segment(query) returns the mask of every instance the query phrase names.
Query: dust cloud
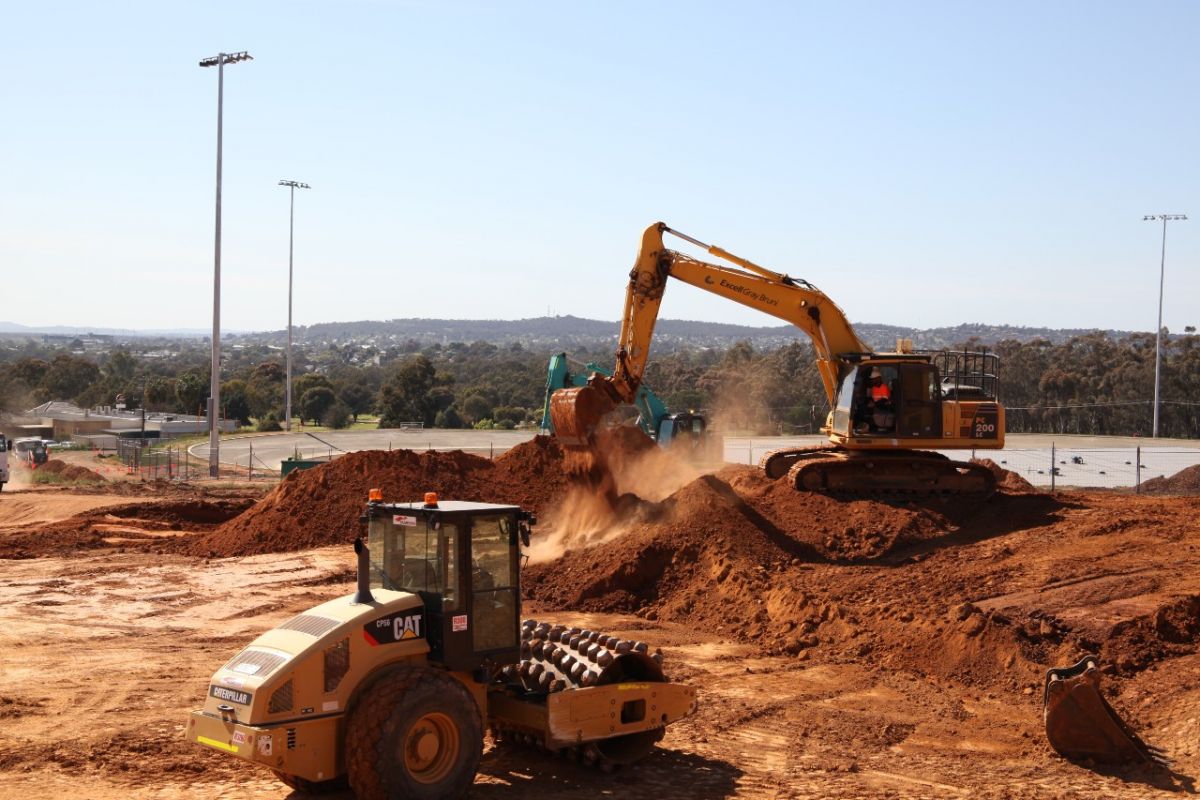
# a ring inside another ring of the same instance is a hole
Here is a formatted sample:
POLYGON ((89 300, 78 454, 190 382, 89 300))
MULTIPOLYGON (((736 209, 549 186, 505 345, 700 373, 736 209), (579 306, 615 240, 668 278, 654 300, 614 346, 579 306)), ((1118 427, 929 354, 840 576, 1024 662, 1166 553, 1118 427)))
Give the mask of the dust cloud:
POLYGON ((636 427, 622 426, 601 431, 593 448, 574 454, 568 451, 565 463, 572 477, 571 486, 558 504, 543 515, 541 530, 528 552, 532 563, 554 560, 567 552, 611 541, 625 533, 631 525, 656 514, 656 505, 707 472, 670 450, 659 447, 636 427))

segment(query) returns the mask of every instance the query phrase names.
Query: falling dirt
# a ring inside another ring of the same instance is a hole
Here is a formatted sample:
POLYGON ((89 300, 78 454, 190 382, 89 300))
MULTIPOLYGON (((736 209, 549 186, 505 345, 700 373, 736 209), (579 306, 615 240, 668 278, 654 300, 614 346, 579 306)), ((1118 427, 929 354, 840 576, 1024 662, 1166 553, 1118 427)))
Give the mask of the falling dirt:
POLYGON ((557 444, 540 437, 493 461, 459 453, 358 453, 289 477, 264 495, 254 489, 207 490, 171 484, 156 489, 66 490, 4 493, 0 509, 17 520, 1 527, 0 596, 0 797, 42 798, 85 795, 101 799, 207 797, 284 798, 290 793, 267 772, 182 741, 183 716, 201 701, 209 674, 255 634, 314 604, 352 590, 350 548, 368 488, 382 487, 388 500, 410 500, 433 488, 445 498, 517 503, 538 513, 533 552, 543 557, 522 574, 528 615, 598 629, 663 647, 668 675, 701 688, 700 711, 669 730, 659 749, 643 763, 611 777, 538 754, 488 745, 472 798, 588 798, 629 793, 660 798, 783 797, 1155 797, 1166 791, 1193 792, 1200 769, 1200 499, 1099 492, 1039 493, 999 475, 1001 491, 984 503, 955 499, 884 502, 796 492, 748 467, 727 467, 712 475, 676 467, 655 447, 618 448, 617 502, 597 506, 569 482, 557 444), (1167 751, 1171 770, 1097 770, 1063 761, 1047 746, 1040 726, 1041 681, 1047 667, 1071 664, 1085 651, 1100 656, 1108 699, 1150 743, 1167 751))

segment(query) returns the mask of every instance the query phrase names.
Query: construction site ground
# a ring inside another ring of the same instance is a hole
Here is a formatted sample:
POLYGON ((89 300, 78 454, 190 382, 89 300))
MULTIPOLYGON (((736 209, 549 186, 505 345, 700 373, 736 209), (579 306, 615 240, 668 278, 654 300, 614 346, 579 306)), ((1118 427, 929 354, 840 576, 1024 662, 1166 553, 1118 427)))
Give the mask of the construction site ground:
POLYGON ((342 527, 304 529, 294 510, 307 507, 316 523, 345 515, 337 504, 362 503, 367 483, 382 482, 389 497, 456 476, 458 498, 491 500, 506 491, 544 517, 526 587, 526 615, 645 640, 663 649, 668 675, 700 688, 699 712, 673 727, 649 759, 611 775, 531 750, 486 747, 472 798, 967 797, 1151 797, 1193 792, 1200 769, 1200 499, 1193 495, 1141 497, 1112 492, 1039 493, 1013 482, 980 508, 955 500, 885 503, 788 494, 747 467, 729 467, 712 476, 684 474, 637 497, 622 496, 625 518, 572 526, 562 513, 588 516, 556 471, 552 448, 530 446, 490 466, 453 454, 359 453, 276 485, 9 487, 0 496, 0 798, 282 798, 294 795, 268 772, 183 739, 185 714, 201 704, 210 674, 256 634, 319 602, 353 591, 352 556, 342 527), (1047 666, 1064 666, 1089 649, 1106 664, 1105 692, 1134 728, 1171 758, 1171 768, 1105 767, 1063 761, 1046 743, 1041 724, 1041 678, 1047 666))

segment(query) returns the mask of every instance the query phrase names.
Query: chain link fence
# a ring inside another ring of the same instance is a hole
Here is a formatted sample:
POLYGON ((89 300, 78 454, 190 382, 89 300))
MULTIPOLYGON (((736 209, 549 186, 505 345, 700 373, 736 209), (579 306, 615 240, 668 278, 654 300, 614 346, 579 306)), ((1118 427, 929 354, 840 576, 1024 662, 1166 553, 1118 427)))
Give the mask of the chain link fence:
MULTIPOLYGON (((1047 449, 1006 449, 998 451, 978 451, 978 457, 991 459, 1004 468, 1014 472, 1040 488, 1139 488, 1142 483, 1153 478, 1171 476, 1190 466, 1200 463, 1200 449, 1147 447, 1102 449, 1062 448, 1055 446, 1047 449)), ((956 451, 944 451, 947 456, 956 457, 956 451)))
POLYGON ((139 477, 143 480, 189 480, 200 476, 199 471, 189 463, 188 455, 185 448, 175 447, 152 449, 150 445, 158 440, 140 439, 117 439, 117 455, 127 474, 139 477))

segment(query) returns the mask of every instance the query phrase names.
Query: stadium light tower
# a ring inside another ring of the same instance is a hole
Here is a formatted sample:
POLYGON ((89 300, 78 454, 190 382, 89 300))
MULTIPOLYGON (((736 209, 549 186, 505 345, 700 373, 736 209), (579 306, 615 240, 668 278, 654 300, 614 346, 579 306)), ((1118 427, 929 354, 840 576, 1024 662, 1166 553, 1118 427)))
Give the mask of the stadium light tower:
POLYGON ((205 68, 214 66, 218 67, 218 96, 215 224, 212 356, 210 386, 207 412, 209 428, 209 476, 215 478, 219 476, 219 427, 218 423, 220 391, 220 290, 221 234, 222 166, 223 91, 223 69, 225 64, 232 64, 254 59, 245 51, 228 54, 224 53, 200 61, 198 65, 205 68))
POLYGON ((285 384, 286 398, 285 402, 286 412, 285 430, 291 432, 292 410, 292 310, 294 219, 294 193, 296 188, 307 189, 311 188, 308 184, 291 180, 279 180, 278 185, 290 187, 289 240, 288 312, 287 348, 286 353, 286 380, 285 384))
POLYGON ((1158 438, 1159 432, 1160 406, 1160 384, 1163 292, 1165 273, 1165 248, 1167 221, 1187 221, 1187 216, 1183 214, 1160 214, 1156 215, 1144 215, 1143 221, 1162 221, 1162 245, 1160 265, 1160 290, 1158 308, 1158 325, 1156 331, 1156 350, 1154 400, 1152 432, 1153 438, 1158 438))

